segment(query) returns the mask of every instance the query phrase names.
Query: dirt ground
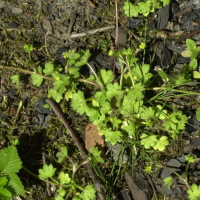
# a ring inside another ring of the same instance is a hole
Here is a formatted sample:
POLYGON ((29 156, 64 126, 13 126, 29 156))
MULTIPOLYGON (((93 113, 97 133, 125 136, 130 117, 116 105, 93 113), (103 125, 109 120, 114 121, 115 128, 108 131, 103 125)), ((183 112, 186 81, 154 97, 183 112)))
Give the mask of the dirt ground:
MULTIPOLYGON (((90 63, 94 64, 96 71, 100 69, 113 69, 113 61, 108 55, 108 51, 115 48, 116 28, 116 12, 115 1, 105 0, 25 0, 0 0, 0 125, 0 148, 2 149, 13 143, 18 139, 20 143, 17 147, 19 154, 24 166, 36 175, 44 163, 51 163, 59 169, 63 167, 56 162, 56 155, 59 149, 63 144, 68 145, 70 157, 77 163, 81 158, 79 151, 59 119, 52 110, 44 108, 45 100, 52 85, 50 80, 45 80, 40 87, 33 85, 30 76, 16 69, 33 70, 33 66, 25 64, 30 55, 24 50, 24 44, 33 44, 34 49, 31 55, 34 62, 44 66, 45 63, 50 61, 65 67, 65 60, 62 56, 63 52, 73 49, 79 52, 83 49, 90 49, 91 53, 90 63), (21 75, 19 88, 12 82, 11 77, 17 74, 21 75)), ((184 64, 189 63, 190 59, 182 56, 182 52, 186 49, 185 39, 189 38, 194 40, 198 46, 200 35, 200 2, 192 0, 188 1, 173 1, 169 6, 150 14, 146 17, 140 15, 136 18, 126 18, 123 9, 124 1, 118 1, 118 49, 133 47, 133 42, 139 45, 143 42, 146 34, 147 45, 145 57, 145 62, 150 64, 151 58, 155 55, 152 70, 159 68, 166 68, 169 76, 174 76, 174 69, 180 71, 184 64)), ((178 180, 172 189, 167 190, 167 186, 163 186, 162 180, 170 175, 168 171, 160 170, 148 178, 144 171, 144 166, 138 161, 134 168, 134 176, 130 179, 131 170, 130 165, 125 163, 122 167, 116 166, 112 177, 119 176, 114 186, 112 180, 107 180, 111 191, 111 199, 125 200, 132 195, 133 199, 138 200, 139 198, 133 196, 133 188, 144 192, 144 199, 151 199, 156 190, 158 199, 188 199, 185 185, 178 180), (130 191, 126 195, 125 187, 130 191), (119 167, 121 171, 118 175, 119 167)), ((198 158, 200 154, 199 127, 199 122, 196 118, 196 109, 199 105, 199 95, 187 95, 167 99, 168 103, 173 107, 181 109, 189 118, 189 122, 183 135, 171 142, 164 152, 156 154, 150 159, 159 158, 159 162, 182 171, 186 164, 184 156, 189 153, 193 153, 198 158)), ((25 197, 20 197, 27 200, 52 199, 57 195, 56 189, 34 177, 22 169, 19 174, 26 191, 25 197)), ((80 116, 71 108, 70 101, 63 100, 60 105, 69 123, 75 131, 83 145, 90 142, 91 137, 97 137, 87 133, 89 121, 86 115, 80 116)), ((109 177, 115 160, 114 155, 116 153, 113 147, 105 146, 104 153, 105 163, 100 166, 105 177, 109 177)), ((80 185, 85 186, 93 182, 84 166, 77 174, 77 181, 80 185)), ((196 162, 189 174, 191 181, 199 182, 199 166, 196 162)), ((181 89, 196 92, 200 92, 198 79, 193 79, 193 86, 185 86, 181 89)), ((85 68, 81 71, 84 76, 89 76, 90 71, 85 68)), ((124 156, 129 160, 129 149, 124 156)), ((101 137, 100 142, 104 143, 101 137)), ((115 148, 120 149, 120 145, 115 148)), ((65 169, 69 167, 65 164, 65 169)))

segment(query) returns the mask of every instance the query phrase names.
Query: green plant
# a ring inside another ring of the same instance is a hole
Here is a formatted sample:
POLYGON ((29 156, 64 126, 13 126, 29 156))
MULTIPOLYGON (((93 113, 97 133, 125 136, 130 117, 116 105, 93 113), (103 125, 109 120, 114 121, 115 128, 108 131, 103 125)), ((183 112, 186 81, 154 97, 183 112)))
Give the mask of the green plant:
POLYGON ((21 182, 17 174, 22 167, 22 163, 18 155, 18 154, 17 150, 15 146, 10 146, 6 148, 5 148, 0 151, 0 173, 1 171, 0 178, 0 199, 4 200, 8 200, 12 198, 14 196, 24 195, 25 193, 24 187, 21 182))
POLYGON ((170 3, 170 0, 149 0, 144 2, 140 2, 136 1, 134 4, 134 5, 128 0, 125 2, 124 3, 123 9, 124 11, 126 16, 129 17, 138 17, 139 13, 140 13, 145 16, 148 16, 150 12, 154 12, 156 10, 154 9, 159 9, 166 5, 170 3))
MULTIPOLYGON (((65 146, 61 147, 61 151, 57 155, 58 159, 58 163, 62 163, 66 158, 71 162, 72 166, 72 173, 64 173, 65 169, 62 171, 57 175, 58 179, 53 178, 54 175, 55 177, 56 168, 54 168, 52 164, 48 165, 44 164, 42 169, 39 169, 39 178, 42 179, 50 179, 54 182, 49 182, 58 186, 58 191, 57 189, 58 194, 55 198, 55 200, 61 200, 68 199, 72 194, 73 196, 73 200, 82 200, 80 199, 86 200, 95 199, 96 197, 96 191, 93 186, 94 185, 88 185, 84 188, 79 185, 77 185, 75 177, 75 175, 78 169, 89 161, 85 161, 78 165, 72 161, 72 160, 68 155, 67 147, 65 146)), ((93 156, 89 159, 95 159, 97 163, 98 162, 103 162, 103 159, 98 156, 102 153, 96 148, 92 148, 92 152, 93 156)))
MULTIPOLYGON (((141 44, 139 49, 136 44, 136 52, 129 48, 122 51, 119 50, 115 52, 110 51, 109 56, 118 57, 121 68, 121 76, 114 78, 112 70, 101 69, 97 75, 87 61, 91 55, 89 50, 83 51, 76 53, 74 49, 62 54, 66 60, 65 73, 60 66, 55 66, 50 62, 46 63, 43 70, 40 66, 35 67, 36 72, 30 72, 33 80, 33 84, 39 87, 45 78, 52 81, 53 88, 49 89, 48 97, 52 97, 58 104, 62 100, 64 95, 66 100, 72 99, 71 107, 81 115, 85 113, 89 117, 90 121, 97 125, 101 135, 104 135, 106 142, 110 142, 114 145, 123 138, 131 138, 137 141, 141 140, 141 144, 147 149, 152 147, 156 150, 163 151, 169 143, 169 137, 176 138, 184 129, 187 122, 187 117, 180 111, 170 108, 164 103, 160 103, 152 104, 152 101, 162 99, 166 96, 168 91, 192 94, 198 94, 196 93, 174 89, 178 86, 190 82, 192 70, 197 66, 194 60, 184 67, 180 73, 174 72, 174 77, 168 77, 166 73, 162 70, 158 71, 158 75, 165 80, 164 86, 151 88, 152 78, 153 76, 150 72, 150 64, 140 64, 136 56, 139 51, 145 48, 146 44, 141 44), (99 89, 86 99, 83 91, 77 89, 78 82, 83 82, 92 85, 99 89), (80 78, 80 67, 86 64, 94 74, 88 78, 80 78), (145 92, 149 90, 155 91, 160 90, 164 91, 146 100, 145 92)), ((21 70, 26 72, 28 70, 21 70)))
MULTIPOLYGON (((195 162, 196 158, 190 154, 184 158, 188 161, 185 172, 181 175, 176 172, 172 169, 168 167, 164 166, 157 165, 156 168, 164 168, 169 170, 175 174, 180 180, 184 181, 188 189, 187 191, 189 199, 192 200, 200 200, 200 186, 195 185, 197 184, 192 184, 192 186, 190 186, 188 182, 187 175, 188 169, 190 164, 195 162)), ((164 185, 167 185, 169 189, 173 183, 173 177, 168 177, 163 180, 164 181, 164 185)), ((149 173, 150 171, 151 173, 151 168, 152 167, 149 166, 145 167, 145 171, 149 173)))

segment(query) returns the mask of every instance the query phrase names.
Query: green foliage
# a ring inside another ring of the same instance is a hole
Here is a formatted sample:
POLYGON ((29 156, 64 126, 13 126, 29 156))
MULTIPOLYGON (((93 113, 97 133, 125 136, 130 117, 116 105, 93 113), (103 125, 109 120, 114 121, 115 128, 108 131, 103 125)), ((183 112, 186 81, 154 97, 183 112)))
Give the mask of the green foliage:
POLYGON ((39 169, 39 177, 42 179, 52 178, 56 170, 57 169, 52 167, 54 166, 51 164, 49 166, 46 164, 44 164, 43 167, 43 169, 39 169))
POLYGON ((20 75, 14 75, 11 77, 13 84, 14 82, 17 86, 18 87, 19 87, 20 81, 20 75))
MULTIPOLYGON (((74 179, 76 171, 77 171, 76 164, 75 165, 70 157, 70 160, 72 164, 72 175, 70 170, 67 174, 66 170, 56 173, 56 168, 54 168, 52 164, 48 165, 44 164, 42 169, 39 169, 39 178, 44 179, 50 179, 58 188, 57 190, 58 194, 55 198, 55 200, 61 200, 68 199, 66 198, 70 196, 69 195, 73 194, 73 199, 86 200, 96 199, 96 191, 93 186, 94 185, 88 185, 84 188, 76 184, 76 180, 74 179), (55 179, 54 176, 58 176, 55 179), (78 192, 78 191, 78 190, 82 192, 78 192)), ((63 147, 61 147, 61 151, 57 154, 58 160, 59 163, 63 162, 67 157, 69 160, 67 148, 66 146, 63 147)), ((93 148, 93 150, 92 154, 93 154, 95 158, 97 158, 98 162, 103 162, 103 160, 99 156, 101 152, 100 152, 95 148, 93 148)), ((86 163, 84 162, 79 165, 80 166, 84 164, 86 163)), ((1 178, 0 180, 0 185, 1 183, 1 178)), ((3 179, 2 182, 4 181, 3 179)))
MULTIPOLYGON (((36 85, 37 87, 41 87, 40 86, 42 83, 43 82, 43 78, 35 74, 31 74, 31 77, 33 81, 33 85, 36 85)), ((37 67, 37 72, 42 75, 42 69, 39 65, 39 67, 37 67)))
POLYGON ((24 195, 25 193, 24 187, 21 182, 19 178, 16 173, 20 172, 19 171, 22 167, 22 163, 18 155, 18 154, 17 150, 15 146, 10 146, 6 148, 5 148, 0 151, 0 169, 1 173, 0 182, 0 199, 4 200, 8 200, 14 196, 24 195))
POLYGON ((166 5, 170 3, 170 0, 160 0, 162 1, 156 0, 148 0, 144 2, 140 2, 136 5, 134 5, 128 1, 124 2, 123 10, 124 10, 126 16, 131 18, 132 17, 138 17, 139 13, 140 13, 145 16, 148 16, 150 12, 154 12, 156 10, 154 9, 159 9, 166 5))
POLYGON ((187 157, 186 155, 185 158, 188 162, 190 165, 190 163, 194 163, 196 159, 195 157, 190 154, 189 153, 187 157))
POLYGON ((164 185, 167 185, 169 190, 170 188, 173 183, 173 177, 168 177, 163 180, 164 181, 164 185))
POLYGON ((103 158, 100 157, 101 151, 98 151, 98 147, 92 147, 90 151, 94 158, 97 162, 104 163, 104 162, 103 158))
POLYGON ((192 60, 196 58, 200 53, 200 47, 196 47, 196 43, 192 40, 190 39, 186 39, 187 50, 186 48, 186 50, 182 52, 182 55, 185 57, 190 57, 191 59, 192 60))
POLYGON ((187 190, 188 196, 190 200, 200 200, 200 186, 195 185, 197 184, 192 184, 191 189, 187 190))

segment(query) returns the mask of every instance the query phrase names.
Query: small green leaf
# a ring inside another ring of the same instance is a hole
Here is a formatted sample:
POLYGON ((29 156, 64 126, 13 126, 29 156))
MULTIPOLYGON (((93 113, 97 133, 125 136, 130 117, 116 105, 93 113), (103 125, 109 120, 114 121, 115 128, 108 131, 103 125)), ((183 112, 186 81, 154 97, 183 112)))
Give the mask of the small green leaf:
POLYGON ((13 75, 11 78, 13 83, 15 83, 17 87, 19 87, 20 81, 20 75, 13 75))
POLYGON ((54 69, 54 65, 50 62, 46 63, 45 64, 45 69, 43 71, 45 74, 45 76, 51 75, 53 73, 54 69))
POLYGON ((89 109, 87 105, 86 100, 85 100, 83 92, 79 90, 77 93, 73 93, 72 97, 72 101, 71 105, 74 110, 75 110, 81 115, 86 111, 89 109))
POLYGON ((163 70, 158 70, 158 73, 160 77, 166 81, 167 81, 168 78, 166 74, 163 70))
POLYGON ((5 185, 7 182, 7 178, 5 177, 0 177, 0 187, 5 185))
POLYGON ((199 79, 200 77, 200 72, 196 71, 193 71, 193 77, 197 79, 199 79))
POLYGON ((112 75, 113 77, 112 72, 111 70, 108 70, 107 73, 105 69, 102 69, 100 72, 100 78, 104 85, 105 85, 110 82, 112 81, 112 75))
POLYGON ((151 166, 146 166, 145 168, 145 172, 150 173, 152 172, 152 170, 151 166))
POLYGON ((199 106, 196 112, 196 116, 198 121, 200 121, 200 108, 199 106))
POLYGON ((49 166, 46 164, 44 164, 43 167, 43 169, 39 169, 39 178, 44 179, 45 179, 53 177, 54 174, 56 170, 57 169, 52 167, 54 166, 51 164, 49 166))
POLYGON ((144 16, 147 16, 149 14, 150 10, 150 2, 139 2, 138 5, 141 12, 144 16))
POLYGON ((67 157, 68 153, 67 148, 66 146, 62 147, 61 148, 61 152, 58 152, 57 155, 58 159, 59 157, 58 161, 59 163, 63 162, 63 160, 67 157))
POLYGON ((191 189, 189 190, 187 190, 188 196, 190 200, 199 200, 200 198, 200 184, 198 187, 196 184, 192 184, 191 189))
POLYGON ((199 52, 195 51, 197 52, 192 52, 191 56, 190 57, 191 60, 195 59, 199 54, 199 52))
POLYGON ((192 70, 194 70, 197 66, 197 59, 194 59, 190 61, 189 66, 191 69, 192 70))
POLYGON ((8 200, 12 198, 12 194, 10 193, 11 192, 6 189, 1 187, 0 188, 0 199, 3 200, 8 200))
POLYGON ((33 85, 37 85, 35 86, 40 87, 43 81, 43 78, 37 75, 33 74, 31 74, 31 77, 33 81, 33 85))
POLYGON ((128 1, 124 2, 123 10, 124 10, 126 16, 131 18, 134 17, 138 17, 138 14, 140 11, 138 7, 139 6, 135 6, 128 1))
POLYGON ((101 135, 105 135, 105 141, 108 142, 109 142, 113 145, 114 145, 119 141, 121 140, 122 134, 120 131, 113 131, 108 129, 106 130, 100 130, 99 133, 101 135))
POLYGON ((83 200, 87 200, 96 199, 96 193, 95 195, 96 191, 93 186, 94 185, 89 185, 85 187, 83 192, 81 193, 79 197, 83 199, 83 200))
POLYGON ((50 89, 48 94, 48 98, 52 98, 51 97, 58 103, 60 103, 60 102, 63 98, 61 94, 55 90, 54 89, 50 89))
POLYGON ((196 160, 196 158, 190 154, 187 155, 189 156, 185 156, 185 160, 186 160, 190 163, 194 163, 196 160))
POLYGON ((148 135, 143 133, 140 138, 141 138, 141 145, 144 145, 145 148, 148 149, 151 147, 154 147, 156 144, 158 140, 157 137, 157 135, 152 134, 154 135, 148 135))
POLYGON ((104 162, 103 158, 100 157, 101 151, 98 151, 98 147, 92 147, 90 150, 90 151, 94 157, 97 162, 104 163, 104 162))
POLYGON ((25 44, 24 46, 24 50, 29 53, 29 52, 33 51, 34 47, 33 49, 33 44, 25 44))
MULTIPOLYGON (((64 197, 65 193, 66 195, 66 190, 62 188, 63 189, 58 189, 57 192, 58 192, 60 197, 64 197)), ((64 200, 64 199, 63 198, 63 200, 64 200)))
POLYGON ((69 90, 65 93, 65 98, 67 102, 71 97, 72 99, 72 92, 73 91, 69 90))
POLYGON ((70 178, 68 173, 61 172, 59 175, 60 182, 62 185, 70 183, 71 179, 72 178, 70 178))
POLYGON ((167 136, 162 136, 157 142, 157 143, 154 147, 153 145, 154 150, 164 151, 166 146, 169 144, 167 136))
POLYGON ((164 181, 164 185, 167 185, 169 190, 173 182, 173 178, 172 177, 168 177, 163 180, 164 181))
POLYGON ((186 39, 186 43, 187 47, 191 52, 195 52, 196 50, 196 44, 193 40, 189 39, 186 39))
POLYGON ((189 49, 186 49, 186 50, 182 52, 182 56, 185 57, 189 57, 193 54, 192 53, 189 49))

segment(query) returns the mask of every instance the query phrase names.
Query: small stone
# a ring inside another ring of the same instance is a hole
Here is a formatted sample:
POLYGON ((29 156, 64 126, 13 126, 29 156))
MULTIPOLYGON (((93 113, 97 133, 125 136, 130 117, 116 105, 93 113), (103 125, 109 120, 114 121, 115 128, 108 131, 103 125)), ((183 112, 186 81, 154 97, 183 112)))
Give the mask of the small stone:
POLYGON ((174 27, 174 31, 180 31, 180 26, 179 25, 175 25, 174 27))
POLYGON ((52 113, 49 108, 45 108, 44 105, 46 104, 45 99, 41 99, 37 101, 34 106, 35 110, 39 112, 38 113, 48 114, 52 114, 52 113))
POLYGON ((61 64, 63 68, 64 67, 66 63, 65 64, 65 59, 62 54, 65 52, 68 52, 69 50, 69 48, 67 47, 61 47, 57 49, 56 53, 56 57, 61 64))
POLYGON ((171 10, 172 10, 172 14, 176 14, 180 9, 179 8, 179 4, 177 3, 172 3, 171 10))
POLYGON ((50 115, 47 115, 45 118, 45 122, 49 122, 51 118, 50 115))
POLYGON ((168 24, 169 14, 169 10, 170 6, 168 5, 167 5, 161 9, 158 15, 157 29, 158 28, 160 30, 164 29, 167 25, 168 24))
POLYGON ((132 18, 127 18, 126 23, 127 27, 129 27, 131 29, 135 29, 142 23, 141 20, 142 19, 132 18))
POLYGON ((0 1, 0 8, 5 8, 6 6, 5 2, 4 2, 1 0, 0 1))
POLYGON ((161 66, 164 67, 168 66, 171 62, 171 54, 169 50, 165 47, 163 48, 163 52, 161 60, 161 66))
POLYGON ((18 15, 19 15, 23 12, 21 8, 14 7, 12 10, 12 13, 18 15))
POLYGON ((18 28, 19 24, 18 24, 15 22, 12 22, 8 23, 8 26, 11 28, 18 28))
MULTIPOLYGON (((127 39, 127 32, 123 27, 119 27, 118 30, 118 43, 122 45, 126 45, 127 39)), ((111 34, 111 35, 115 40, 116 34, 116 30, 114 30, 111 34)))
POLYGON ((192 139, 192 142, 199 151, 200 149, 200 138, 196 138, 192 139))

